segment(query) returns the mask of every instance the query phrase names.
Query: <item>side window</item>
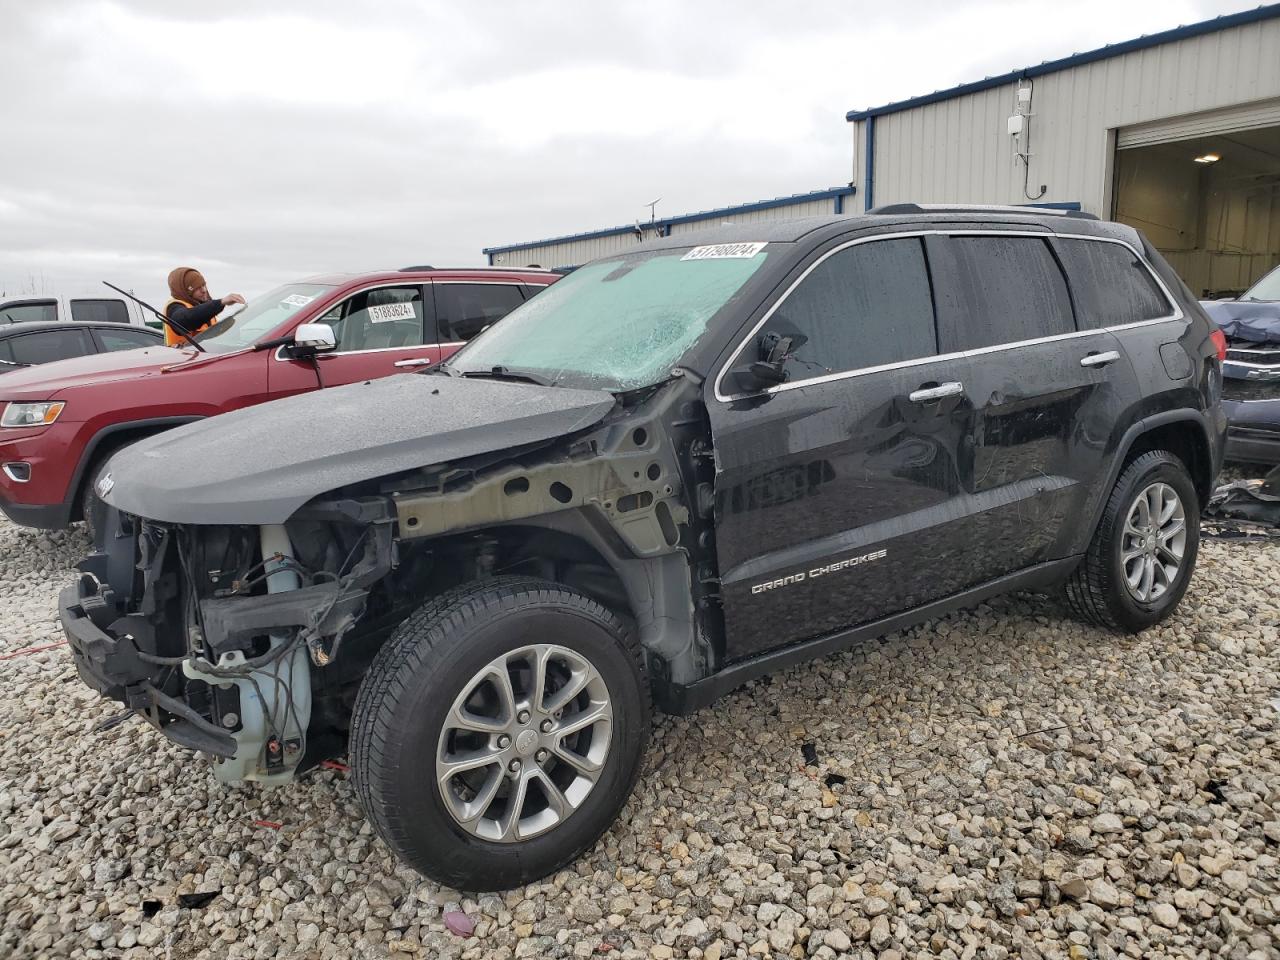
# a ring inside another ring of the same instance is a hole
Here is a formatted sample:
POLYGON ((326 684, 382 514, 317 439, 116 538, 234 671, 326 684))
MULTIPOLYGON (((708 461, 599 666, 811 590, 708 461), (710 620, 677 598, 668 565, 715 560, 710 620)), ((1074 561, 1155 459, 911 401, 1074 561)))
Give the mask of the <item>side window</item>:
POLYGON ((11 368, 9 365, 14 363, 12 350, 7 340, 0 340, 0 374, 11 368))
POLYGON ((1170 316, 1175 311, 1144 264, 1131 249, 1123 244, 1083 239, 1059 239, 1054 242, 1069 277, 1076 307, 1077 323, 1080 329, 1093 329, 1170 316))
POLYGON ((0 305, 0 324, 34 321, 57 321, 57 313, 56 300, 43 300, 0 305))
POLYGON ((1037 237, 971 236, 955 235, 930 238, 929 248, 938 312, 939 346, 943 354, 1065 334, 1075 330, 1065 278, 1045 240, 1037 237))
POLYGON ((156 345, 162 341, 158 338, 138 330, 128 329, 115 330, 99 328, 94 330, 94 334, 104 352, 112 352, 156 345))
POLYGON ((823 260, 776 309, 761 332, 793 337, 792 356, 785 369, 791 382, 829 374, 931 356, 936 352, 933 306, 923 248, 918 237, 868 242, 847 248, 823 260))
POLYGON ((94 352, 85 330, 56 330, 18 336, 9 339, 15 362, 27 364, 40 364, 85 355, 94 352))
POLYGON ((70 301, 70 308, 73 321, 81 322, 106 322, 128 324, 129 320, 127 311, 124 302, 116 299, 82 299, 70 301))
POLYGON ((440 320, 440 337, 443 342, 459 342, 468 340, 521 304, 524 299, 517 285, 494 283, 460 283, 436 282, 435 287, 437 308, 440 320))
POLYGON ((382 287, 360 292, 330 309, 315 322, 330 324, 334 331, 338 352, 414 347, 424 344, 424 305, 421 285, 400 287, 382 287))

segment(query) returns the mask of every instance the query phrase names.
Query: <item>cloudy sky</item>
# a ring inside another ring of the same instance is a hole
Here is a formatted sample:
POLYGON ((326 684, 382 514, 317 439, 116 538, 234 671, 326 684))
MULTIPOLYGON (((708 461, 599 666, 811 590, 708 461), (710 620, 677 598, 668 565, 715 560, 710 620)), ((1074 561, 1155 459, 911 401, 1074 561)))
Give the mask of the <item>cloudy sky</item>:
POLYGON ((844 113, 1256 5, 1214 0, 831 3, 689 0, 458 3, 222 0, 211 3, 0 0, 0 293, 12 295, 110 280, 162 301, 166 272, 182 263, 202 268, 214 293, 254 293, 313 272, 422 264, 479 264, 483 247, 647 219, 646 202, 660 195, 659 216, 839 185, 850 180, 850 136, 844 113))

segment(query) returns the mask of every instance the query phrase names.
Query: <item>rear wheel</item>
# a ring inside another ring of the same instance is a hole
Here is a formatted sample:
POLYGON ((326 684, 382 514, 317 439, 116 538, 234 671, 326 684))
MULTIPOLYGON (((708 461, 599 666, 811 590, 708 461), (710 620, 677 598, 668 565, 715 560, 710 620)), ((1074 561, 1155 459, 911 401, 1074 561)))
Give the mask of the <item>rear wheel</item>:
POLYGON ((1141 455, 1127 466, 1116 483, 1085 557, 1066 585, 1066 595, 1072 610, 1091 622, 1136 633, 1167 618, 1185 592, 1196 562, 1199 538, 1199 503, 1194 485, 1182 461, 1168 451, 1154 451, 1141 455))
POLYGON ((616 818, 637 777, 649 726, 649 700, 636 642, 615 615, 591 599, 554 583, 522 578, 499 578, 462 587, 422 607, 402 625, 379 653, 362 683, 353 716, 350 750, 358 795, 377 832, 399 857, 433 879, 466 890, 504 889, 546 876, 589 848, 616 818))

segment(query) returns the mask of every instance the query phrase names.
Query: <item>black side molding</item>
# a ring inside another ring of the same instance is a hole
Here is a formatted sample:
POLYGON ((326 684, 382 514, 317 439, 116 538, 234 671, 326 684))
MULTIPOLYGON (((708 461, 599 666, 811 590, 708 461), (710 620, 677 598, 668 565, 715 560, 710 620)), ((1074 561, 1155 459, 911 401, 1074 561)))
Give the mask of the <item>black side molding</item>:
POLYGON ((657 703, 666 712, 679 715, 690 714, 748 682, 799 663, 827 656, 869 639, 902 629, 961 608, 972 606, 991 597, 1016 590, 1043 589, 1060 583, 1070 575, 1082 558, 1077 556, 1045 562, 999 578, 923 606, 832 634, 799 643, 731 664, 714 674, 689 685, 673 683, 659 677, 651 678, 651 686, 657 703))

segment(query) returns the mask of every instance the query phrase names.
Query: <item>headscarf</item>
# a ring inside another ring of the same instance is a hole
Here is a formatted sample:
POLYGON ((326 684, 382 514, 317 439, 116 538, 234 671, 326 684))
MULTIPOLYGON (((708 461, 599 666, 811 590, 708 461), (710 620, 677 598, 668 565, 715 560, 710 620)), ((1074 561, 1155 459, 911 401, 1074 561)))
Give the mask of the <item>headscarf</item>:
POLYGON ((207 284, 199 270, 189 267, 180 267, 171 271, 168 276, 168 286, 171 297, 177 300, 194 303, 192 295, 194 291, 207 284))

